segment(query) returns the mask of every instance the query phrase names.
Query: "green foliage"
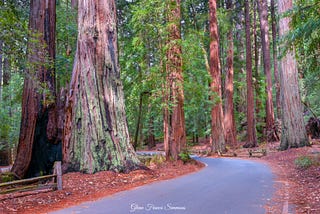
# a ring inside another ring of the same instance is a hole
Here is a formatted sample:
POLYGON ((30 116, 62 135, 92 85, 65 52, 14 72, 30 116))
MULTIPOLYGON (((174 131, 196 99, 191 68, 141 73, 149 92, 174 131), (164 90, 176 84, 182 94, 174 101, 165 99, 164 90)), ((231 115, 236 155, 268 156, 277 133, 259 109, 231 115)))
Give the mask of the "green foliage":
POLYGON ((313 165, 313 159, 311 157, 307 156, 303 156, 296 158, 294 162, 297 168, 302 169, 306 169, 313 165))
POLYGON ((8 172, 0 174, 0 183, 4 183, 14 181, 14 177, 15 178, 13 174, 11 172, 8 172))
POLYGON ((148 166, 155 165, 159 165, 165 162, 166 160, 165 156, 157 154, 158 155, 148 156, 138 156, 140 161, 145 165, 148 166))
POLYGON ((160 1, 143 0, 145 1, 127 2, 122 1, 118 4, 119 14, 119 42, 121 75, 124 87, 126 106, 126 112, 128 120, 129 130, 131 136, 135 135, 139 110, 140 98, 142 98, 142 126, 143 131, 142 135, 144 136, 148 133, 151 121, 154 129, 154 133, 157 139, 162 136, 162 128, 163 86, 165 79, 165 75, 163 62, 165 59, 165 49, 166 33, 165 12, 166 6, 165 1, 160 1))
POLYGON ((18 73, 12 73, 12 75, 9 84, 3 87, 3 95, 2 100, 0 103, 0 141, 7 142, 7 146, 12 147, 16 145, 18 141, 19 137, 20 128, 21 112, 21 105, 22 93, 23 79, 22 75, 18 73))
POLYGON ((77 11, 70 6, 70 0, 68 4, 67 1, 69 0, 60 0, 56 7, 57 15, 56 32, 57 30, 56 56, 56 60, 55 64, 58 89, 61 87, 66 87, 70 80, 73 67, 73 63, 76 50, 77 32, 77 11))
POLYGON ((179 156, 181 160, 185 163, 189 162, 191 159, 190 155, 190 151, 186 150, 185 150, 181 152, 180 152, 179 156))
POLYGON ((0 39, 3 43, 3 47, 0 47, 0 50, 5 58, 9 60, 10 64, 15 64, 19 68, 23 68, 25 64, 26 60, 26 54, 28 27, 28 21, 29 3, 25 3, 22 1, 7 0, 5 1, 0 1, 0 39))

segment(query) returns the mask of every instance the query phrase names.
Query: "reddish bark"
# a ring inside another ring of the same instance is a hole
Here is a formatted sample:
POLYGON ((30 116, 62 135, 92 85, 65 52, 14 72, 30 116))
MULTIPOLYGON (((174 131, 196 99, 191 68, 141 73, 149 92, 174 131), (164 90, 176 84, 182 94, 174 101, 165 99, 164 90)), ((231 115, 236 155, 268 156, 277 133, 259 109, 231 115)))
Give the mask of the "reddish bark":
POLYGON ((55 10, 56 0, 31 0, 30 9, 29 28, 32 34, 30 36, 39 41, 38 43, 32 42, 28 42, 28 59, 30 66, 27 72, 24 83, 22 106, 22 112, 21 127, 18 147, 17 156, 11 171, 19 178, 25 177, 29 170, 29 176, 48 172, 48 165, 52 164, 49 160, 50 147, 56 142, 56 121, 54 105, 55 99, 55 75, 54 70, 47 65, 48 61, 52 63, 55 56, 55 10), (45 90, 41 91, 39 87, 44 87, 45 90))
POLYGON ((73 9, 77 9, 78 5, 78 0, 71 0, 71 6, 73 9))
POLYGON ((212 129, 211 133, 212 149, 213 152, 223 153, 226 151, 224 135, 223 111, 222 107, 221 90, 221 77, 220 70, 219 47, 218 27, 217 16, 217 7, 216 0, 209 0, 209 11, 210 45, 210 72, 212 79, 210 86, 213 93, 211 99, 213 102, 213 106, 211 112, 211 120, 212 118, 211 125, 212 129))
MULTIPOLYGON (((282 124, 282 129, 280 149, 285 150, 290 148, 307 146, 309 143, 306 132, 302 111, 301 100, 299 90, 298 77, 298 73, 294 50, 289 50, 286 54, 281 60, 280 78, 281 90, 282 124)), ((281 17, 279 23, 279 35, 282 36, 286 35, 290 29, 290 17, 282 17, 283 13, 285 13, 289 10, 291 10, 293 5, 291 0, 278 0, 278 12, 281 17)))
POLYGON ((183 83, 182 66, 182 49, 179 43, 181 39, 180 30, 181 11, 180 0, 169 0, 168 16, 169 26, 168 33, 169 31, 168 44, 166 69, 167 75, 168 93, 167 95, 168 103, 172 106, 170 110, 168 109, 165 110, 165 119, 168 123, 168 128, 165 124, 165 132, 168 136, 164 135, 165 141, 165 147, 166 155, 167 159, 171 157, 176 161, 179 157, 179 153, 185 148, 186 144, 185 122, 183 105, 184 105, 183 83))
POLYGON ((117 35, 116 23, 116 6, 114 0, 90 0, 86 1, 79 1, 78 10, 78 40, 74 66, 68 98, 64 134, 63 157, 64 163, 63 167, 65 171, 82 171, 88 173, 93 173, 104 170, 123 171, 128 171, 140 168, 140 163, 135 154, 129 140, 129 136, 126 119, 124 103, 124 98, 120 76, 120 70, 118 60, 117 35))
POLYGON ((243 146, 247 148, 250 147, 257 147, 256 131, 255 127, 254 110, 254 96, 253 92, 254 90, 252 80, 252 59, 250 31, 251 27, 250 26, 250 17, 249 10, 250 12, 249 0, 245 0, 245 14, 246 36, 246 69, 247 73, 246 77, 247 85, 247 139, 246 144, 243 146))
MULTIPOLYGON (((225 136, 226 144, 232 146, 230 147, 235 147, 236 145, 236 129, 235 127, 234 108, 233 98, 234 94, 234 82, 233 84, 234 77, 233 60, 234 54, 233 35, 233 28, 232 24, 231 25, 231 27, 229 31, 227 36, 228 40, 228 45, 227 63, 226 65, 227 67, 225 83, 225 113, 224 118, 225 132, 225 136)), ((232 4, 232 0, 228 0, 226 4, 228 10, 231 11, 233 7, 232 4)), ((230 18, 230 22, 232 23, 232 21, 230 18)))
POLYGON ((263 60, 263 64, 264 70, 266 77, 266 90, 267 94, 266 105, 266 125, 267 135, 269 136, 267 140, 270 141, 274 141, 279 140, 273 138, 274 135, 267 134, 273 131, 274 121, 274 112, 272 96, 272 83, 271 70, 270 49, 269 35, 268 13, 268 9, 267 0, 257 0, 259 13, 260 22, 261 40, 262 44, 263 60))

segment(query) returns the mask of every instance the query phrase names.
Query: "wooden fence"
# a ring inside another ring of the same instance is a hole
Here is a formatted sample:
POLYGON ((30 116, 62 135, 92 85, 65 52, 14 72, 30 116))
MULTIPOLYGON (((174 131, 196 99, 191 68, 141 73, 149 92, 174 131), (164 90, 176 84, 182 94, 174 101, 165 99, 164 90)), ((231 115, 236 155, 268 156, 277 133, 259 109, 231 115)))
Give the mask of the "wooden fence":
POLYGON ((62 177, 61 162, 59 161, 54 163, 54 170, 53 175, 49 175, 32 178, 14 181, 4 183, 0 183, 0 194, 5 194, 15 192, 21 192, 25 191, 38 190, 51 188, 59 190, 62 190, 62 177), (50 179, 52 179, 52 182, 48 183, 46 182, 50 179))

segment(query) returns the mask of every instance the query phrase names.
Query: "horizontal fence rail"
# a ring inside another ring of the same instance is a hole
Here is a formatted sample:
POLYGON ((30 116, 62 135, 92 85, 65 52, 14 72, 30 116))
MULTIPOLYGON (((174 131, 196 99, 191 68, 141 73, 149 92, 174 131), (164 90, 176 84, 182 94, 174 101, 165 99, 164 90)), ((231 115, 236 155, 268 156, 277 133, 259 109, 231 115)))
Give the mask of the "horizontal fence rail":
POLYGON ((26 179, 8 182, 4 183, 0 183, 0 194, 4 194, 21 191, 39 190, 44 189, 51 188, 59 190, 62 190, 62 176, 61 163, 62 162, 58 161, 54 163, 54 168, 53 173, 52 175, 48 175, 42 176, 26 179), (48 179, 52 179, 53 183, 40 183, 40 181, 50 180, 48 179))

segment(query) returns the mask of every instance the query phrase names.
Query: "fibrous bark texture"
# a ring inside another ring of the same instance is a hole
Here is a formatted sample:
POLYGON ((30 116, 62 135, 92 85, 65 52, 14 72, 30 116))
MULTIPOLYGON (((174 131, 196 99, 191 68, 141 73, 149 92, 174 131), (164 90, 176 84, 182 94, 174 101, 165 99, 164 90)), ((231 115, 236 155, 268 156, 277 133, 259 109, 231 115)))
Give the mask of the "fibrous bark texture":
POLYGON ((182 52, 180 42, 181 38, 180 29, 181 12, 180 5, 180 0, 169 0, 168 17, 169 24, 168 31, 169 32, 166 68, 167 76, 167 95, 168 102, 172 107, 166 111, 166 117, 165 121, 167 121, 168 125, 165 125, 165 133, 168 137, 165 136, 165 148, 167 160, 170 157, 176 160, 179 158, 179 154, 184 147, 185 149, 186 143, 185 122, 183 105, 184 106, 183 80, 182 69, 182 52))
MULTIPOLYGON (((299 90, 298 77, 298 72, 295 58, 294 57, 295 55, 293 50, 289 50, 286 54, 281 60, 280 79, 281 92, 282 120, 282 130, 280 148, 281 150, 285 150, 289 148, 301 147, 309 145, 302 113, 302 108, 299 90)), ((279 35, 282 36, 286 35, 289 31, 290 21, 290 17, 281 17, 279 24, 279 35)), ((282 0, 278 0, 278 11, 280 16, 292 8, 292 1, 282 0)))
MULTIPOLYGON (((233 35, 233 26, 231 25, 230 29, 227 36, 228 40, 228 45, 227 63, 226 65, 227 67, 225 83, 225 113, 224 118, 225 132, 225 136, 226 144, 232 147, 236 147, 236 129, 235 127, 234 108, 233 98, 234 94, 234 82, 233 84, 234 77, 233 60, 234 54, 233 35)), ((227 8, 230 12, 232 9, 232 0, 228 0, 227 3, 227 8)), ((232 23, 232 18, 230 18, 230 22, 232 23)))
POLYGON ((245 0, 245 14, 246 36, 246 67, 247 75, 246 73, 247 89, 247 143, 243 146, 247 148, 250 147, 257 147, 256 131, 255 127, 254 108, 254 96, 253 92, 254 92, 252 76, 252 53, 251 48, 250 27, 250 17, 249 10, 250 12, 249 0, 245 0))
POLYGON ((210 86, 213 93, 212 99, 213 105, 211 112, 211 120, 212 118, 211 124, 212 132, 211 130, 212 146, 212 151, 215 152, 223 153, 226 151, 224 135, 223 110, 222 106, 221 91, 221 76, 220 71, 219 48, 218 26, 217 19, 217 7, 216 0, 209 0, 209 5, 210 39, 210 72, 212 79, 211 85, 210 86))
POLYGON ((116 6, 114 0, 89 0, 85 1, 79 1, 78 8, 78 40, 74 66, 69 94, 67 100, 67 107, 65 123, 63 153, 64 167, 64 171, 81 171, 87 173, 93 173, 104 170, 123 171, 125 172, 139 168, 140 164, 129 141, 129 137, 126 119, 122 84, 120 80, 120 71, 118 61, 116 17, 116 6))
MULTIPOLYGON (((263 60, 264 71, 266 76, 266 85, 267 96, 266 103, 266 125, 267 135, 270 136, 274 136, 267 133, 272 132, 272 131, 274 124, 274 112, 272 96, 272 81, 271 70, 270 49, 269 33, 268 14, 268 9, 267 0, 257 0, 260 20, 261 40, 262 44, 263 60)), ((269 137, 268 141, 272 141, 277 140, 272 137, 269 137)))
POLYGON ((19 178, 49 173, 54 161, 58 155, 59 143, 57 139, 55 103, 55 80, 54 71, 52 65, 55 55, 55 10, 56 0, 31 0, 30 7, 29 27, 30 31, 28 47, 28 57, 29 67, 26 73, 24 84, 22 106, 22 114, 21 127, 18 147, 17 156, 11 171, 19 178))

